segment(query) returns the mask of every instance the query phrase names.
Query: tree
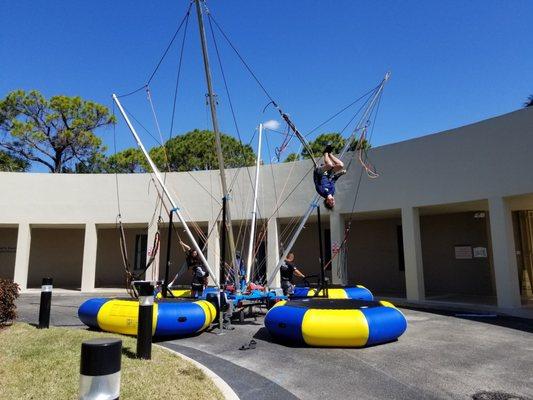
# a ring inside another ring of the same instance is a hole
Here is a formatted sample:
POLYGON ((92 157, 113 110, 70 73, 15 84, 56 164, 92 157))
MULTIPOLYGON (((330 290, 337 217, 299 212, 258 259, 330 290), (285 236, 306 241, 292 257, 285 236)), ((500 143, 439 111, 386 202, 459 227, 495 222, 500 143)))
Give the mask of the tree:
MULTIPOLYGON (((341 152, 345 145, 345 140, 340 133, 324 133, 318 136, 317 136, 315 140, 309 143, 309 147, 310 147, 315 157, 320 157, 322 154, 324 149, 329 142, 333 147, 333 153, 337 154, 341 152)), ((301 153, 301 157, 308 159, 312 157, 306 149, 304 148, 301 153)))
POLYGON ((70 172, 80 168, 77 164, 84 164, 96 159, 106 150, 100 138, 94 135, 93 130, 115 123, 114 117, 110 115, 107 107, 93 102, 84 100, 79 97, 54 96, 47 100, 37 91, 26 92, 21 90, 11 92, 5 99, 0 101, 0 131, 2 135, 0 142, 0 147, 25 160, 45 165, 53 173, 70 172))
POLYGON ((291 162, 300 160, 300 155, 296 153, 290 153, 286 158, 284 161, 285 162, 291 162))
POLYGON ((533 95, 531 95, 527 98, 529 99, 524 103, 524 107, 532 107, 533 105, 533 95))
POLYGON ((127 173, 146 172, 150 170, 148 165, 141 150, 137 148, 129 148, 108 157, 105 161, 103 168, 103 172, 114 173, 127 173))
MULTIPOLYGON (((206 130, 196 130, 174 137, 167 141, 164 146, 156 147, 150 150, 150 155, 153 159, 155 163, 161 170, 182 171, 219 169, 219 165, 216 150, 214 133, 206 130), (167 156, 168 158, 168 169, 167 166, 167 156)), ((234 168, 253 165, 255 161, 255 153, 250 145, 244 145, 231 136, 221 133, 222 149, 224 159, 225 167, 234 168)))
POLYGON ((25 160, 9 152, 1 151, 0 149, 0 171, 5 172, 23 172, 27 170, 30 164, 25 160))

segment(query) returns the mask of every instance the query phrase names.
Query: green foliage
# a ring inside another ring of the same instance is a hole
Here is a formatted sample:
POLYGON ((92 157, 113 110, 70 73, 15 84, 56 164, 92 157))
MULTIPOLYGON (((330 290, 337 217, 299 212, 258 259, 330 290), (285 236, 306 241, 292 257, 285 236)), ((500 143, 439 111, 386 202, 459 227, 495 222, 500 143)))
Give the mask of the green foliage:
MULTIPOLYGON (((309 144, 314 156, 318 157, 322 156, 325 147, 329 142, 333 147, 333 153, 338 154, 343 148, 345 144, 345 140, 340 133, 323 133, 317 137, 314 141, 310 142, 309 144)), ((304 147, 301 154, 303 158, 308 159, 312 157, 304 147)))
POLYGON ((114 173, 128 173, 147 172, 149 169, 147 162, 141 150, 136 148, 129 148, 108 157, 103 168, 103 172, 114 173))
MULTIPOLYGON (((150 155, 153 159, 155 163, 161 170, 180 171, 207 170, 218 169, 219 165, 216 150, 214 132, 196 129, 182 135, 172 138, 166 142, 164 147, 156 147, 150 150, 150 155)), ((243 145, 237 140, 231 136, 225 134, 221 134, 222 147, 225 167, 230 168, 253 165, 255 160, 255 154, 250 145, 243 145)))
MULTIPOLYGON (((315 140, 309 143, 309 145, 315 157, 318 158, 322 156, 324 149, 328 143, 332 145, 334 154, 339 154, 345 146, 346 141, 340 133, 324 133, 317 136, 315 140)), ((285 162, 295 161, 301 158, 308 159, 312 157, 305 148, 302 151, 300 156, 294 153, 289 154, 285 160, 285 162)), ((353 142, 348 151, 353 151, 358 147, 358 142, 357 140, 353 142)), ((363 149, 368 149, 371 147, 365 138, 363 142, 363 149)))
POLYGON ((0 131, 1 135, 0 146, 28 162, 36 162, 44 165, 53 173, 70 172, 76 170, 92 170, 91 160, 96 163, 105 149, 100 138, 94 135, 93 130, 115 123, 114 117, 109 114, 109 110, 104 106, 93 102, 84 100, 79 97, 54 96, 47 100, 37 91, 26 92, 21 90, 11 92, 5 99, 0 101, 0 131))
POLYGON ((0 327, 13 320, 17 317, 15 302, 19 295, 19 285, 8 279, 4 279, 0 278, 0 327))
POLYGON ((0 171, 5 172, 23 172, 27 170, 29 166, 29 164, 26 160, 16 156, 10 152, 2 151, 0 149, 0 171))
POLYGON ((284 161, 285 162, 291 162, 300 160, 300 155, 296 153, 290 153, 286 158, 284 161))
POLYGON ((529 99, 524 103, 524 107, 532 107, 533 105, 533 95, 531 95, 527 98, 529 99))

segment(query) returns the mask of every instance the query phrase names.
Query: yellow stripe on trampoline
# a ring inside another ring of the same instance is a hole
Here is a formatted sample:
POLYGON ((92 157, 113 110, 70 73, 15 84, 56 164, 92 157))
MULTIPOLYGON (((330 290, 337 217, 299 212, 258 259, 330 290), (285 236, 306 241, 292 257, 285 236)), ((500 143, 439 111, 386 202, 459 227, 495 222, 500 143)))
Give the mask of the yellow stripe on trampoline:
MULTIPOLYGON (((103 304, 98 313, 97 318, 98 327, 105 331, 137 336, 138 324, 139 302, 134 300, 111 300, 103 304)), ((154 302, 153 309, 153 319, 152 334, 154 334, 157 326, 158 305, 154 302)))
POLYGON ((383 300, 382 301, 381 299, 380 304, 386 307, 396 308, 393 304, 387 301, 383 300))
MULTIPOLYGON (((173 298, 171 297, 177 298, 187 297, 185 298, 191 297, 191 290, 189 289, 175 289, 177 290, 172 290, 170 291, 172 295, 172 296, 169 295, 168 297, 173 298)), ((163 293, 159 292, 156 297, 159 299, 160 298, 162 298, 162 294, 163 293)))
MULTIPOLYGON (((346 292, 343 288, 331 288, 329 289, 328 290, 328 298, 333 299, 346 299, 349 297, 348 296, 346 292)), ((316 289, 310 289, 307 294, 307 297, 311 297, 315 296, 316 292, 317 292, 316 289)), ((320 290, 319 294, 317 295, 320 296, 324 294, 323 290, 320 290)))
POLYGON ((366 318, 362 312, 358 310, 309 309, 305 314, 302 323, 302 333, 304 340, 308 345, 317 346, 343 347, 348 346, 363 346, 367 343, 369 335, 369 330, 366 318))
POLYGON ((207 301, 201 300, 194 303, 198 305, 204 310, 205 316, 205 320, 203 326, 196 332, 200 332, 205 329, 212 323, 216 316, 216 309, 214 305, 207 301))

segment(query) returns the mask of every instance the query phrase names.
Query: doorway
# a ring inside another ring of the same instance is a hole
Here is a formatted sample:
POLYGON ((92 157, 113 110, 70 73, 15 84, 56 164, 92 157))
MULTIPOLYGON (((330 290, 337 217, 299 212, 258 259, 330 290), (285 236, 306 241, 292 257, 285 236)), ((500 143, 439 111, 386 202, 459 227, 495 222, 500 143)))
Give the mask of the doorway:
POLYGON ((521 296, 523 305, 533 305, 533 210, 521 210, 513 213, 515 241, 519 281, 521 296))

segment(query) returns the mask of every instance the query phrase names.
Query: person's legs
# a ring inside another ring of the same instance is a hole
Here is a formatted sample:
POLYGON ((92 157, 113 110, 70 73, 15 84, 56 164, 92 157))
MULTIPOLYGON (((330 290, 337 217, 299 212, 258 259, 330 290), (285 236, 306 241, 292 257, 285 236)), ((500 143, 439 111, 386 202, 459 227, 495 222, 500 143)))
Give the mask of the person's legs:
POLYGON ((339 159, 332 154, 328 154, 330 153, 326 154, 328 155, 332 164, 332 168, 334 173, 341 171, 344 167, 344 163, 339 159))
POLYGON ((324 153, 324 164, 322 167, 323 172, 331 170, 335 165, 332 159, 331 158, 331 154, 329 153, 324 153))

